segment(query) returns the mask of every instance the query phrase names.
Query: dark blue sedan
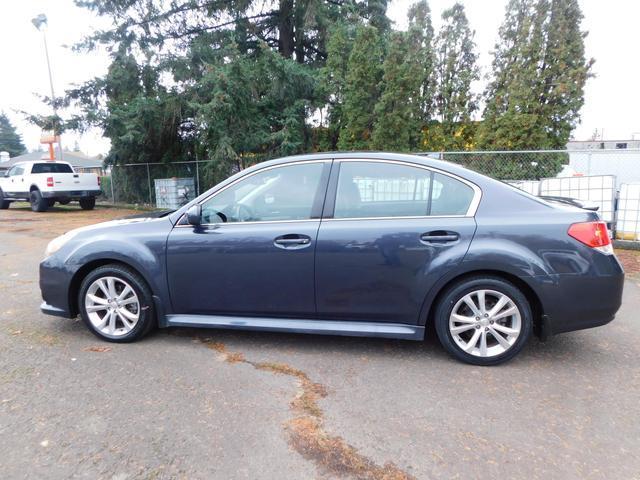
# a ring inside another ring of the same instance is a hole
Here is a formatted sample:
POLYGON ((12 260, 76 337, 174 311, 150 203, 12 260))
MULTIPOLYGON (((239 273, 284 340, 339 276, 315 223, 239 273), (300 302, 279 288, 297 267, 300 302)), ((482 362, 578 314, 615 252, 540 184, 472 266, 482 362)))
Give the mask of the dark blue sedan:
POLYGON ((140 338, 156 326, 209 327, 423 340, 426 327, 432 323, 444 348, 458 359, 478 365, 498 364, 518 354, 533 332, 541 337, 610 323, 621 304, 624 272, 613 252, 607 228, 595 212, 544 201, 490 178, 449 163, 416 156, 380 153, 327 153, 286 158, 262 163, 236 174, 178 210, 157 218, 132 218, 74 230, 52 241, 39 268, 44 313, 71 318, 80 314, 89 329, 101 339, 126 343, 140 338))

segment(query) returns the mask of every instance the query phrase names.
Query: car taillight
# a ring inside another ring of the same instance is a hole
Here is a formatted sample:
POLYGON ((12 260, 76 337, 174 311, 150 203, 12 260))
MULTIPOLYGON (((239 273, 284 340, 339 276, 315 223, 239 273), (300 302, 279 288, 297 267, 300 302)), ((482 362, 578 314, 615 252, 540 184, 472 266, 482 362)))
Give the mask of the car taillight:
POLYGON ((54 181, 53 177, 47 177, 47 187, 53 187, 54 185, 54 181))
POLYGON ((606 225, 604 222, 595 222, 590 222, 576 223, 571 225, 568 230, 568 234, 575 239, 588 246, 607 254, 613 254, 613 249, 606 225))

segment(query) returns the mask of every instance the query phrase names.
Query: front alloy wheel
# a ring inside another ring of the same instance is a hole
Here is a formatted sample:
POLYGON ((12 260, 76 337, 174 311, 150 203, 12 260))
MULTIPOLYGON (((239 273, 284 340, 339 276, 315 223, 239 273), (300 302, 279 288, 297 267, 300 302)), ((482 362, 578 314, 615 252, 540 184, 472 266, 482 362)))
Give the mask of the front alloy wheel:
POLYGON ((83 320, 89 329, 97 336, 102 339, 113 342, 130 342, 142 337, 153 328, 156 322, 153 305, 153 297, 147 284, 140 274, 127 266, 120 264, 111 264, 96 268, 82 280, 78 297, 78 306, 83 320))
POLYGON ((90 321, 94 328, 106 336, 119 337, 126 335, 136 326, 140 316, 140 303, 137 295, 131 286, 124 280, 116 277, 101 277, 93 282, 89 287, 85 296, 85 308, 90 321))
POLYGON ((436 332, 444 348, 455 357, 467 363, 478 365, 495 365, 511 359, 523 348, 531 334, 532 328, 532 312, 527 298, 516 286, 507 281, 497 277, 470 277, 451 286, 443 294, 436 308, 434 317, 436 332))

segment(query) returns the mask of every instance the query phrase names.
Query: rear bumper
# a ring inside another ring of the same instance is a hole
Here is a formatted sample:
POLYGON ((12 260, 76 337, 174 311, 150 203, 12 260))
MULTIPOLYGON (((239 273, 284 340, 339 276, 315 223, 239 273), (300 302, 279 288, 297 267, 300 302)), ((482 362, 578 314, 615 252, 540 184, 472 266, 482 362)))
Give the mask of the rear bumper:
POLYGON ((47 302, 41 302, 40 309, 42 313, 49 315, 66 318, 72 318, 68 311, 66 311, 60 308, 55 307, 46 303, 47 302))
POLYGON ((90 197, 95 197, 101 195, 101 190, 77 190, 72 191, 45 191, 41 192, 43 198, 69 198, 74 199, 90 197))
POLYGON ((624 273, 619 264, 617 270, 609 274, 591 275, 557 275, 538 279, 537 292, 541 301, 543 312, 545 316, 543 336, 551 335, 605 325, 613 320, 622 303, 622 296, 624 284, 624 273))

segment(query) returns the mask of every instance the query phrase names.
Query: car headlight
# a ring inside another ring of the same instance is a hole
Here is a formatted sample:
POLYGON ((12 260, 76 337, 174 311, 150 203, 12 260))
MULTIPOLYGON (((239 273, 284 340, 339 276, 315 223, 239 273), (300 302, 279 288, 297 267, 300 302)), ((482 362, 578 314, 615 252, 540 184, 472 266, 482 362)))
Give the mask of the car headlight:
POLYGON ((52 255, 58 251, 70 240, 78 233, 77 230, 72 230, 56 238, 49 243, 46 248, 45 253, 45 258, 52 255))

